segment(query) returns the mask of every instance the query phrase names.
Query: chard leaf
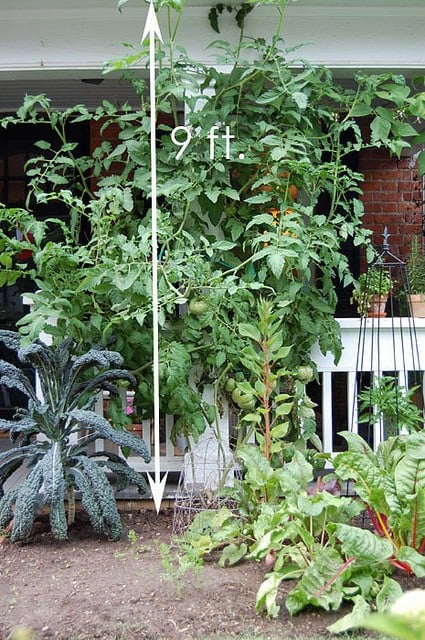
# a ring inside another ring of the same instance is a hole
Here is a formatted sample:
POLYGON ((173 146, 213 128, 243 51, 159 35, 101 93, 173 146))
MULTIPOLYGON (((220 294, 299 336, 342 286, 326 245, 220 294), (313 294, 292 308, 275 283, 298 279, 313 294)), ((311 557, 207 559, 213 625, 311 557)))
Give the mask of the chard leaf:
POLYGON ((335 548, 329 547, 324 548, 317 545, 314 551, 314 561, 309 565, 304 574, 297 584, 289 593, 286 599, 285 603, 290 615, 294 615, 303 609, 305 606, 310 605, 321 607, 327 610, 334 610, 338 609, 342 601, 343 591, 344 574, 347 569, 344 565, 343 559, 335 548))
POLYGON ((399 582, 386 576, 385 575, 382 587, 376 597, 376 605, 378 612, 382 612, 386 610, 402 595, 403 591, 399 583, 399 582))
POLYGON ((303 495, 301 494, 298 499, 298 503, 297 505, 300 511, 306 515, 306 516, 315 517, 319 516, 327 506, 320 496, 313 498, 311 496, 303 495))
POLYGON ((394 481, 399 496, 415 495, 419 486, 425 487, 425 458, 421 459, 414 459, 407 455, 400 460, 395 469, 394 474, 394 481))
POLYGON ((414 516, 416 520, 416 540, 413 540, 411 544, 416 548, 421 544, 421 542, 425 537, 425 486, 418 488, 415 504, 415 511, 414 516))
POLYGON ((235 565, 246 555, 247 551, 247 545, 244 543, 240 544, 232 543, 225 547, 219 560, 219 566, 223 567, 235 565))
POLYGON ((399 552, 397 555, 397 559, 403 562, 408 563, 415 574, 419 578, 425 577, 425 556, 424 556, 411 547, 405 546, 401 547, 399 552))
POLYGON ((354 556, 357 560, 365 562, 379 562, 384 561, 393 555, 393 546, 390 541, 385 538, 380 538, 371 531, 357 527, 340 523, 332 526, 334 526, 335 535, 340 541, 342 546, 342 550, 345 555, 350 557, 354 556))
POLYGON ((370 613, 370 607, 362 595, 357 595, 353 598, 354 606, 350 613, 340 618, 333 624, 328 626, 326 629, 332 633, 342 633, 354 628, 359 627, 363 621, 366 615, 370 613))
POLYGON ((252 474, 258 475, 258 479, 263 481, 268 479, 273 474, 273 470, 269 462, 264 457, 256 446, 248 444, 239 447, 237 451, 237 457, 242 460, 249 476, 252 474))
POLYGON ((349 431, 342 431, 339 433, 346 441, 350 452, 354 452, 362 455, 366 455, 372 459, 376 456, 371 448, 364 439, 359 434, 349 431))
POLYGON ((337 455, 334 459, 335 472, 341 480, 354 480, 359 497, 376 510, 383 513, 387 513, 388 509, 385 497, 385 493, 383 485, 383 471, 379 468, 375 462, 365 455, 359 455, 357 452, 347 451, 337 455))
POLYGON ((282 579, 276 572, 272 572, 261 585, 257 593, 256 602, 256 610, 259 611, 266 609, 268 616, 276 618, 279 612, 280 608, 276 603, 276 600, 279 586, 282 579))
POLYGON ((383 481, 383 485, 385 492, 385 497, 389 508, 389 512, 393 515, 401 513, 403 508, 401 503, 406 501, 404 499, 400 500, 399 495, 398 489, 393 475, 387 474, 383 481))
POLYGON ((313 479, 313 469, 311 464, 307 461, 305 457, 301 452, 296 450, 291 461, 287 464, 286 468, 290 473, 293 478, 298 482, 300 486, 307 488, 308 483, 310 483, 313 479))

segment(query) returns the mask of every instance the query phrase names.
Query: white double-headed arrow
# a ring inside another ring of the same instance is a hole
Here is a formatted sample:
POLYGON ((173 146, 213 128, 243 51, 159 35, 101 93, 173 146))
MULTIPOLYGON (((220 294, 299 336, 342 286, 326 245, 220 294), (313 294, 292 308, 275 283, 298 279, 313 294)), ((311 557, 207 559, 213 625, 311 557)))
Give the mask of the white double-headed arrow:
POLYGON ((156 163, 156 103, 155 80, 155 37, 162 41, 161 33, 152 1, 151 0, 142 37, 142 42, 149 38, 150 99, 150 118, 151 122, 150 133, 151 159, 151 184, 152 248, 152 294, 153 316, 153 375, 154 409, 154 479, 148 472, 148 477, 157 514, 160 509, 168 473, 165 473, 161 481, 160 474, 160 432, 159 423, 160 419, 159 404, 159 329, 158 312, 159 308, 158 301, 158 253, 157 230, 157 186, 156 163))

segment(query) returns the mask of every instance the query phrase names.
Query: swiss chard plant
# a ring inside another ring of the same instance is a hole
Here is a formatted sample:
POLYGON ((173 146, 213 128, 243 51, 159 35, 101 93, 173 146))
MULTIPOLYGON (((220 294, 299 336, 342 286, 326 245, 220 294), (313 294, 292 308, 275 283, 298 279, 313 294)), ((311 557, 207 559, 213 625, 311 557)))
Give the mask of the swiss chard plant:
POLYGON ((391 437, 379 444, 376 452, 357 434, 350 432, 341 432, 348 445, 348 450, 340 453, 334 458, 335 473, 341 480, 354 482, 354 488, 369 514, 375 537, 380 540, 386 540, 390 546, 391 553, 388 559, 391 564, 410 575, 425 577, 425 434, 423 430, 419 432, 391 437))
POLYGON ((283 580, 291 580, 296 582, 285 598, 285 606, 292 616, 309 606, 321 607, 326 610, 337 610, 345 600, 354 603, 352 615, 339 623, 339 631, 349 628, 362 611, 369 610, 369 602, 381 603, 395 598, 400 592, 399 585, 390 578, 392 546, 389 540, 378 538, 371 532, 353 525, 351 520, 362 511, 362 506, 350 497, 340 496, 340 486, 330 477, 313 483, 313 467, 299 451, 295 452, 292 461, 275 470, 254 445, 243 445, 238 452, 245 472, 244 480, 233 490, 240 510, 236 513, 225 507, 218 511, 205 511, 196 516, 193 522, 177 544, 177 557, 182 567, 199 563, 212 552, 220 552, 219 564, 224 567, 233 565, 244 559, 264 562, 265 577, 257 592, 256 609, 277 617, 280 608, 279 587, 283 580))
POLYGON ((0 385, 20 392, 25 399, 25 406, 16 409, 16 415, 10 420, 0 419, 0 431, 9 433, 15 446, 0 454, 0 527, 9 529, 12 542, 22 540, 30 535, 36 515, 43 506, 48 505, 51 530, 54 537, 63 541, 75 514, 75 492, 81 493, 81 505, 86 511, 95 530, 115 540, 121 536, 121 524, 114 491, 109 478, 115 477, 118 490, 134 483, 142 493, 147 488, 143 476, 132 469, 121 455, 104 450, 101 455, 89 454, 90 443, 98 439, 106 439, 121 447, 128 447, 149 463, 150 455, 143 440, 124 430, 117 429, 93 410, 96 395, 103 390, 118 391, 114 383, 118 380, 134 381, 133 376, 121 368, 122 356, 115 352, 94 348, 77 358, 72 355, 73 340, 66 340, 54 348, 38 340, 24 346, 18 333, 0 330, 0 341, 10 350, 16 353, 22 366, 32 368, 37 373, 41 393, 37 393, 24 370, 5 360, 0 361, 0 385), (9 477, 12 481, 6 490, 4 484, 9 477), (11 477, 19 469, 19 480, 11 477))

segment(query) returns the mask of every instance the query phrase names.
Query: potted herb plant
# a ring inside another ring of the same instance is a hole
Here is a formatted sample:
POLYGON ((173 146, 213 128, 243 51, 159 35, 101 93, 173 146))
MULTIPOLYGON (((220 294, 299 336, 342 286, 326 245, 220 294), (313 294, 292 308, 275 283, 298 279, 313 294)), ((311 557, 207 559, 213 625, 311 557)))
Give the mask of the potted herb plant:
POLYGON ((375 266, 368 269, 368 271, 360 275, 357 288, 353 290, 352 301, 357 302, 357 309, 360 315, 366 317, 385 317, 386 314, 385 309, 388 297, 393 285, 389 271, 385 268, 380 266, 375 268, 375 266))
POLYGON ((410 315, 416 317, 425 317, 425 256, 423 244, 419 242, 419 238, 415 235, 412 239, 410 252, 407 258, 406 264, 408 280, 408 299, 410 315))

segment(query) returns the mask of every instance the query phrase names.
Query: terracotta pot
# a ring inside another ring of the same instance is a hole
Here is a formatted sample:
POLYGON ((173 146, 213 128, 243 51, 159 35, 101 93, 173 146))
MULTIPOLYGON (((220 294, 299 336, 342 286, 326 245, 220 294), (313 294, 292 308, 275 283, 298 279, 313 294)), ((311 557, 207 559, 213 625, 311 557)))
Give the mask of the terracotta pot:
POLYGON ((410 313, 411 317, 425 318, 425 294, 410 294, 408 297, 410 313))
POLYGON ((367 317, 386 317, 385 307, 387 302, 388 296, 385 296, 376 294, 372 296, 369 307, 367 313, 367 317))

